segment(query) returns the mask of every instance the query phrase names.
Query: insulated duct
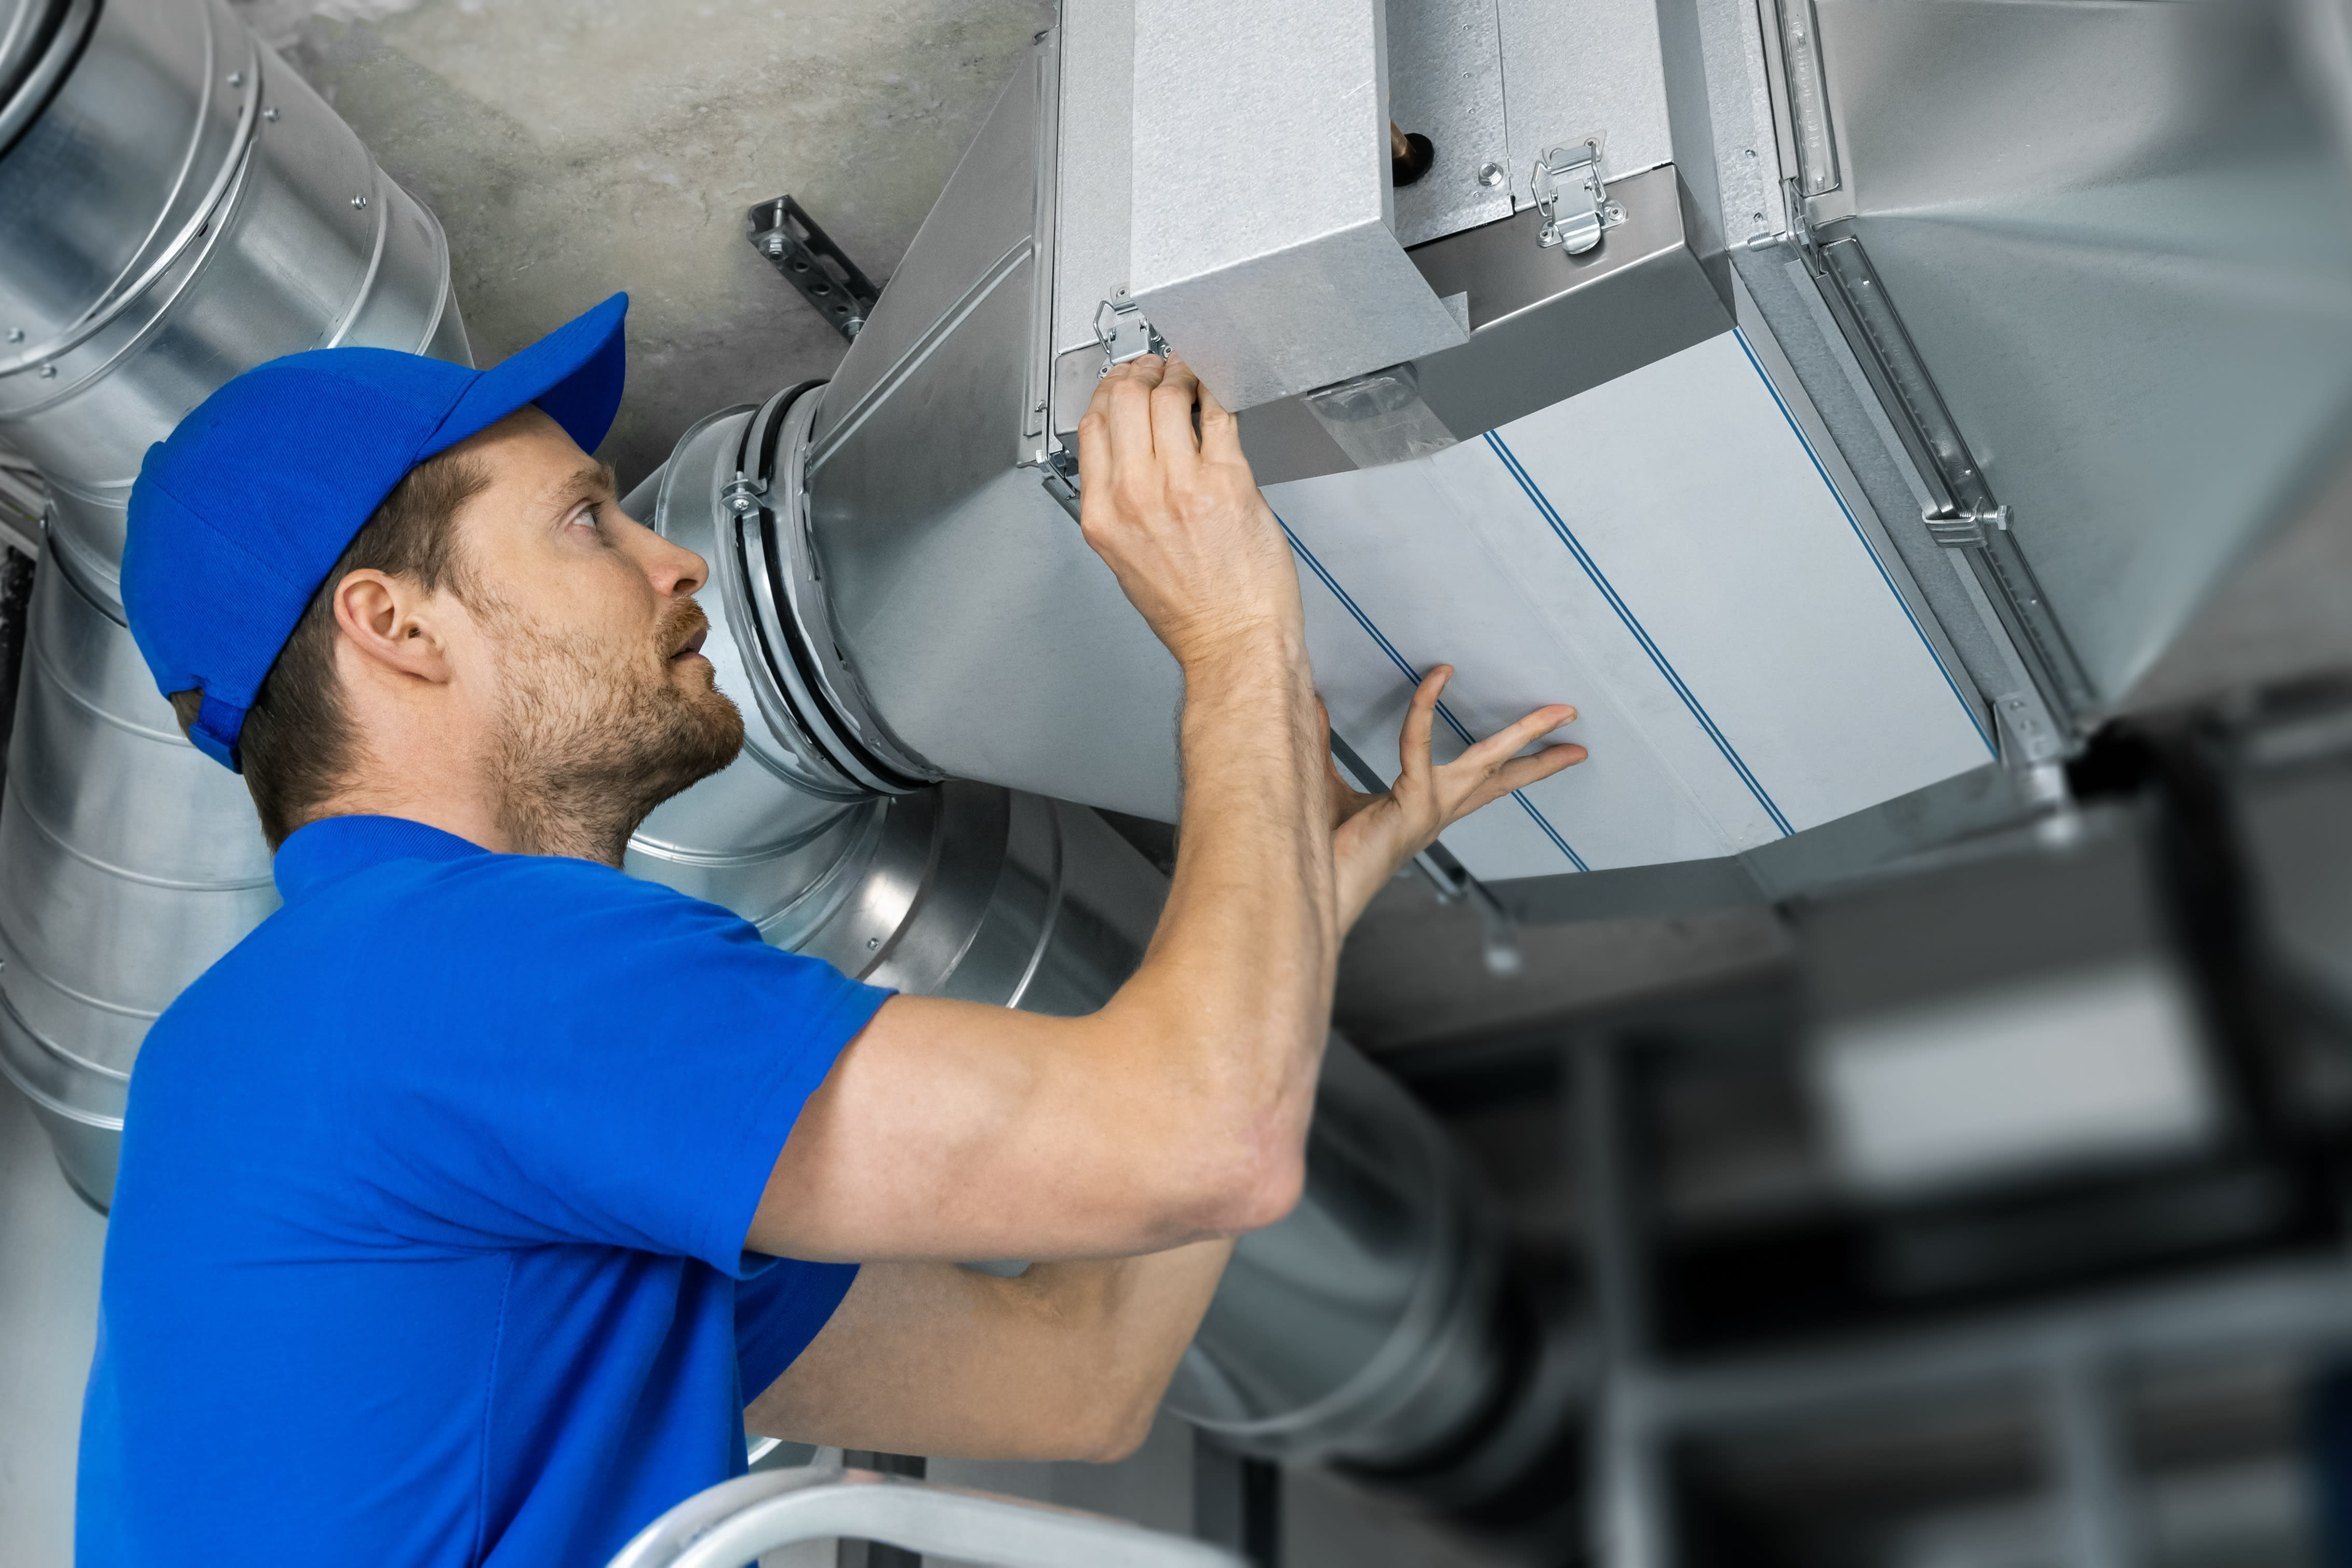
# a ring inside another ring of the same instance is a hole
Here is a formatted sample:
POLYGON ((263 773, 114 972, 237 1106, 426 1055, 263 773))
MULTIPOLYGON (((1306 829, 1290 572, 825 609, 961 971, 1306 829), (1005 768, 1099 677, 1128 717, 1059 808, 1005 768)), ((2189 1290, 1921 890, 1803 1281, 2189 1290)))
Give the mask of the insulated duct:
POLYGON ((268 852, 242 783, 186 745, 123 623, 117 584, 128 494, 145 450, 225 380, 274 356, 334 344, 373 344, 469 361, 439 225, 382 172, 348 127, 216 0, 0 0, 0 438, 38 465, 51 497, 0 814, 0 1068, 37 1106, 70 1181, 96 1205, 108 1200, 129 1069, 148 1026, 171 998, 277 904, 268 852))

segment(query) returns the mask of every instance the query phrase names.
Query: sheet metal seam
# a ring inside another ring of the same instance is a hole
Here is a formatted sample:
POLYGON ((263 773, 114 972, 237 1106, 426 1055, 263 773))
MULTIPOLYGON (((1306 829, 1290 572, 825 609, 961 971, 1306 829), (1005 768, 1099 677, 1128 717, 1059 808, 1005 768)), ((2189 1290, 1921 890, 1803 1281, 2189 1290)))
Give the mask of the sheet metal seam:
POLYGON ((1771 798, 1640 622, 1496 433, 1489 432, 1482 436, 1614 611, 1784 837, 1793 835, 1793 829, 1771 798))
MULTIPOLYGON (((1274 515, 1294 550, 1398 669, 1416 685, 1423 676, 1403 656, 1279 516, 1274 515)), ((1585 862, 1536 806, 1520 791, 1514 790, 1511 798, 1580 873, 1590 870, 1585 862)), ((1474 743, 1475 737, 1441 699, 1436 713, 1466 746, 1474 743)))

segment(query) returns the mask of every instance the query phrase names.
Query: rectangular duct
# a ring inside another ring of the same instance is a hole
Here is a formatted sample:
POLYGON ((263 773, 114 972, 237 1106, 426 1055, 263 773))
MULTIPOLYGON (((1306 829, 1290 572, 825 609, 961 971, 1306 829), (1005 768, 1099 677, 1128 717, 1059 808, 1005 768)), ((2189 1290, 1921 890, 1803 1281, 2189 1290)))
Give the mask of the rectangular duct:
POLYGON ((1397 732, 1416 674, 1439 662, 1457 666, 1439 737, 1442 756, 1545 701, 1574 701, 1584 716, 1564 735, 1591 747, 1591 760, 1455 827, 1445 841, 1475 874, 1498 879, 1713 858, 1746 852, 1990 762, 1990 722, 1910 600, 1901 565, 1843 496, 1742 335, 1727 331, 1424 459, 1275 485, 1266 491, 1298 554, 1316 673, 1337 728, 1373 765, 1393 771, 1397 732))
POLYGON ((1134 13, 1129 297, 1229 407, 1245 408, 1461 343, 1467 331, 1413 267, 1397 240, 1390 183, 1387 70, 1382 0, 1320 0, 1274 7, 1251 0, 1213 0, 1188 6, 1138 5, 1134 13))

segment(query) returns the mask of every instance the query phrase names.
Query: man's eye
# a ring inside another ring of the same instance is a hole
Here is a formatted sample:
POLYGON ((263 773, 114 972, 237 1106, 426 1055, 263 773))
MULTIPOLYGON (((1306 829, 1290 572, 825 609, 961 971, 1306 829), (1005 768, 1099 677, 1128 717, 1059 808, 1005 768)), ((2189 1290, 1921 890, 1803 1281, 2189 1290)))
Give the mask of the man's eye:
POLYGON ((592 503, 582 507, 573 516, 572 522, 593 530, 600 529, 602 521, 600 506, 592 503))

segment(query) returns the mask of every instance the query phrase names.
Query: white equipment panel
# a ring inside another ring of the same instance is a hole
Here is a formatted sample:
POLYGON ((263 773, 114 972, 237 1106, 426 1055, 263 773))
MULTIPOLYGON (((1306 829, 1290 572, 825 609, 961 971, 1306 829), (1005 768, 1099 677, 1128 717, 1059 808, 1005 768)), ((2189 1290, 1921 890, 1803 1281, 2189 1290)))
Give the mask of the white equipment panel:
POLYGON ((1559 736, 1588 746, 1591 759, 1456 826, 1445 841, 1474 874, 1491 880, 1728 856, 1984 765, 1995 756, 1985 717, 1946 666, 1898 584, 1899 565, 1874 547, 1740 334, 1733 330, 1425 459, 1271 486, 1265 493, 1297 551, 1315 670, 1336 729, 1384 776, 1394 771, 1398 728, 1419 672, 1442 662, 1455 665, 1437 734, 1441 759, 1538 705, 1570 701, 1581 716, 1559 736))

